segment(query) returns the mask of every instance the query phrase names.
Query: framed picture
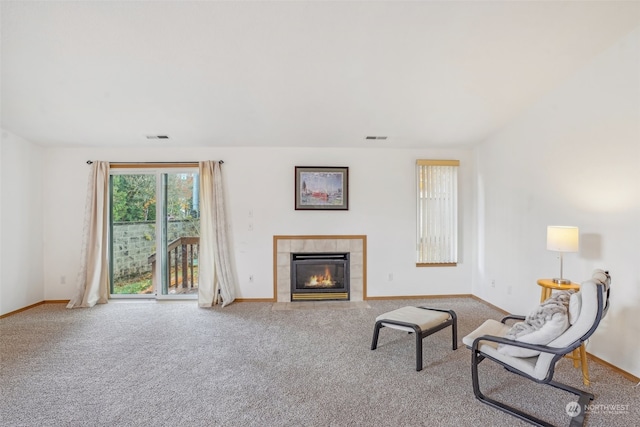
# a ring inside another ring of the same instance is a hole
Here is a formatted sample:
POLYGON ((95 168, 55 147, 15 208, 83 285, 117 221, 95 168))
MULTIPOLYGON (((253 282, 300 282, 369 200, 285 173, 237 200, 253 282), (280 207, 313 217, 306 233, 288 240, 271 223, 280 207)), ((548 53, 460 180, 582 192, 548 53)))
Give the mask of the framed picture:
POLYGON ((295 166, 295 210, 348 210, 348 167, 309 167, 295 166))

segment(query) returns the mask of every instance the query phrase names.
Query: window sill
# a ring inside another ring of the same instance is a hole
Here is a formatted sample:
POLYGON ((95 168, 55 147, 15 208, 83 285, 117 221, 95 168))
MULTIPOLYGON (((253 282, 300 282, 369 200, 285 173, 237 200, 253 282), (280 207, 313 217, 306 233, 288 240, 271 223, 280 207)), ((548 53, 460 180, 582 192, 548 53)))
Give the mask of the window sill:
POLYGON ((453 267, 457 266, 457 263, 416 263, 416 267, 453 267))

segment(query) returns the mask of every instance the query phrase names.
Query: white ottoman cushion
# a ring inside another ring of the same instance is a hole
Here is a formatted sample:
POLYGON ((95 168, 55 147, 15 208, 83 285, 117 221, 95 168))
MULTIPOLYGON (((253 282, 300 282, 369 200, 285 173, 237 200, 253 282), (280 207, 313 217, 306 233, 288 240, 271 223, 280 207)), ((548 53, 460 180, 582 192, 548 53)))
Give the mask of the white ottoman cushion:
POLYGON ((383 326, 392 328, 410 331, 414 330, 411 328, 405 327, 384 322, 384 320, 390 320, 403 322, 418 325, 422 331, 432 328, 450 319, 450 314, 446 312, 435 311, 412 306, 407 306, 379 315, 376 319, 376 321, 383 321, 383 326))

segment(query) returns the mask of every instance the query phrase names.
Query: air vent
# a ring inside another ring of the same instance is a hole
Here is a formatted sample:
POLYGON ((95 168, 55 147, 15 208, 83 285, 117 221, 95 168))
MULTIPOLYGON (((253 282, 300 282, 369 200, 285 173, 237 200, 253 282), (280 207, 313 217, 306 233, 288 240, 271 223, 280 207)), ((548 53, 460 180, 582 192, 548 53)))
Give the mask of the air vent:
POLYGON ((388 137, 386 136, 366 136, 365 140, 387 140, 388 137))
POLYGON ((149 139, 169 139, 169 136, 167 135, 147 135, 146 138, 149 139))

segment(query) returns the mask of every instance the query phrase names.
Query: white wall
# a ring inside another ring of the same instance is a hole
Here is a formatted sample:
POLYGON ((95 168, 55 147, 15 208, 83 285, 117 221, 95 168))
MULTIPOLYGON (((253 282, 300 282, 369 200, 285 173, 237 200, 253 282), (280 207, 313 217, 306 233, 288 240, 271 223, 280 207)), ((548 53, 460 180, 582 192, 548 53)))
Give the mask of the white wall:
POLYGON ((1 131, 2 144, 1 151, 0 230, 1 240, 0 275, 0 315, 43 301, 44 296, 42 238, 43 226, 42 195, 42 149, 35 145, 6 131, 1 131))
POLYGON ((607 317, 587 346, 589 352, 635 375, 640 375, 640 324, 636 321, 640 306, 640 133, 640 29, 636 29, 531 108, 517 120, 484 143, 477 149, 478 171, 477 193, 478 213, 478 269, 474 277, 473 293, 486 300, 511 312, 526 314, 539 299, 540 289, 536 284, 536 278, 559 276, 559 261, 554 253, 546 251, 546 225, 571 225, 580 227, 581 253, 565 255, 565 276, 579 282, 589 278, 594 267, 608 269, 612 276, 612 307, 607 317))
POLYGON ((273 261, 272 247, 274 235, 368 235, 368 296, 459 294, 471 294, 473 235, 473 159, 471 150, 326 149, 254 148, 133 150, 129 149, 50 149, 46 151, 44 204, 46 208, 44 254, 46 299, 67 299, 72 296, 79 264, 86 185, 89 169, 85 160, 132 161, 171 161, 224 160, 223 170, 229 206, 239 282, 238 298, 273 298, 273 261), (419 158, 452 158, 461 160, 461 263, 455 268, 415 268, 415 160, 419 158), (294 211, 294 170, 294 166, 349 166, 349 211, 294 211), (254 276, 253 284, 249 282, 250 274, 254 276), (393 281, 388 280, 389 273, 393 274, 393 281), (254 231, 248 231, 251 222, 254 231))

